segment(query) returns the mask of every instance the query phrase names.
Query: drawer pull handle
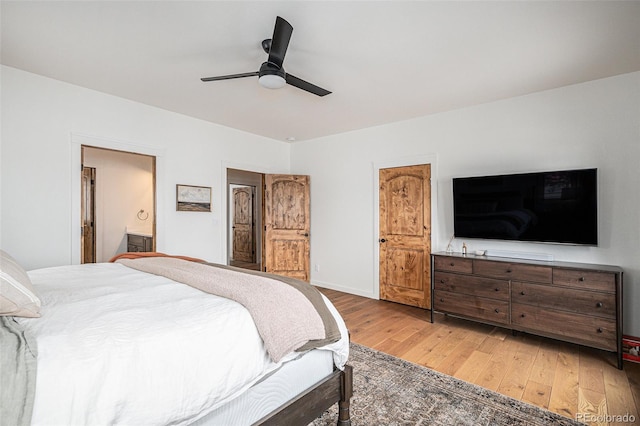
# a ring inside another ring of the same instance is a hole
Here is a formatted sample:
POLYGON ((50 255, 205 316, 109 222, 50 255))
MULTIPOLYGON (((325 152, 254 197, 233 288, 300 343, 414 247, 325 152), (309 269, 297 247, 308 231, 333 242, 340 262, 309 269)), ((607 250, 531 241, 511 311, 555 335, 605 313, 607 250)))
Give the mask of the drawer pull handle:
POLYGON ((602 328, 598 328, 597 331, 599 333, 603 333, 603 329, 602 328))
POLYGON ((444 281, 446 280, 442 279, 439 281, 444 284, 446 282, 444 281))
POLYGON ((580 277, 579 280, 580 282, 584 282, 585 280, 585 278, 584 277, 580 277))
POLYGON ((501 290, 499 288, 495 288, 496 293, 497 292, 501 290))
POLYGON ((455 264, 456 263, 452 262, 451 261, 450 266, 454 267, 452 266, 455 266, 455 264))
POLYGON ((497 308, 493 311, 495 311, 495 313, 499 313, 499 309, 497 308))
POLYGON ((523 312, 521 315, 522 318, 525 318, 526 316, 525 312, 524 314, 523 312))
POLYGON ((526 294, 524 293, 526 292, 522 291, 519 293, 524 296, 526 294))
POLYGON ((506 271, 507 273, 511 273, 513 271, 511 269, 507 269, 506 271))
POLYGON ((444 299, 442 298, 440 298, 440 302, 444 302, 444 299))
POLYGON ((603 303, 601 302, 597 302, 596 305, 597 308, 601 308, 603 305, 603 303))

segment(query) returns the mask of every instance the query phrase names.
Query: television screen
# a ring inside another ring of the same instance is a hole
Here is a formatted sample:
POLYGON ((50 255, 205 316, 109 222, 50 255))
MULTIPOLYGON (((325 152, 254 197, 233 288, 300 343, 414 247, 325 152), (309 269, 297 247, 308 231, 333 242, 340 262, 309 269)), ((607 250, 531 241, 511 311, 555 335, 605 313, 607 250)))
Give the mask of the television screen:
POLYGON ((597 169, 582 169, 505 175, 453 178, 454 218, 454 233, 457 238, 472 238, 529 241, 589 245, 597 245, 597 169))

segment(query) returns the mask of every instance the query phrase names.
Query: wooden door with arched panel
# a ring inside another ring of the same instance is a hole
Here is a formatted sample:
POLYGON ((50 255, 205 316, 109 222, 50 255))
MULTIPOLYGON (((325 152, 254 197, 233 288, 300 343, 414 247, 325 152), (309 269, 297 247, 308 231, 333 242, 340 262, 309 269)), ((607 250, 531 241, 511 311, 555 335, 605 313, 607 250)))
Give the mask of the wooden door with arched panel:
POLYGON ((303 175, 265 175, 264 208, 264 271, 294 278, 309 282, 310 276, 310 183, 309 176, 303 175))
POLYGON ((256 263, 255 254, 254 219, 253 215, 254 207, 254 188, 250 186, 239 187, 233 188, 233 209, 232 240, 232 260, 237 261, 256 263))
POLYGON ((424 308, 430 308, 431 302, 430 277, 431 229, 431 171, 430 164, 379 169, 379 266, 380 298, 386 300, 424 308))

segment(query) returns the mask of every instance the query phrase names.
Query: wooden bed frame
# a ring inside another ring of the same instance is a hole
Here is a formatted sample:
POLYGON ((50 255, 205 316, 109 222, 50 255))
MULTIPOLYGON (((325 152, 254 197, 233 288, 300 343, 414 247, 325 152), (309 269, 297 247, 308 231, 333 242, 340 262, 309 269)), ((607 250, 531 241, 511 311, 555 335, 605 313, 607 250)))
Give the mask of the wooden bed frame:
POLYGON ((337 426, 350 426, 350 399, 353 394, 353 371, 352 366, 346 365, 343 371, 335 369, 333 373, 327 377, 258 421, 253 425, 275 426, 288 425, 308 425, 336 402, 339 404, 337 426))

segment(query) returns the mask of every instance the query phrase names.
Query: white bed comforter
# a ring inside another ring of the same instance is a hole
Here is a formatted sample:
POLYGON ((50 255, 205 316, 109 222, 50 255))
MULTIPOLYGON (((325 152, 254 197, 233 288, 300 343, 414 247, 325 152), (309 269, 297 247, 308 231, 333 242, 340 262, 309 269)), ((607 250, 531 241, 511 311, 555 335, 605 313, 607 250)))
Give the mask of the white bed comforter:
MULTIPOLYGON (((41 318, 23 318, 19 321, 36 337, 38 349, 36 390, 32 425, 153 425, 188 424, 237 396, 282 364, 299 356, 294 352, 275 364, 267 354, 250 315, 240 304, 161 277, 134 270, 119 264, 110 263, 57 267, 30 271, 29 275, 42 302, 41 318)), ((343 339, 321 349, 334 351, 334 363, 342 369, 348 357, 348 343, 346 327, 330 302, 325 298, 341 329, 343 339)))

